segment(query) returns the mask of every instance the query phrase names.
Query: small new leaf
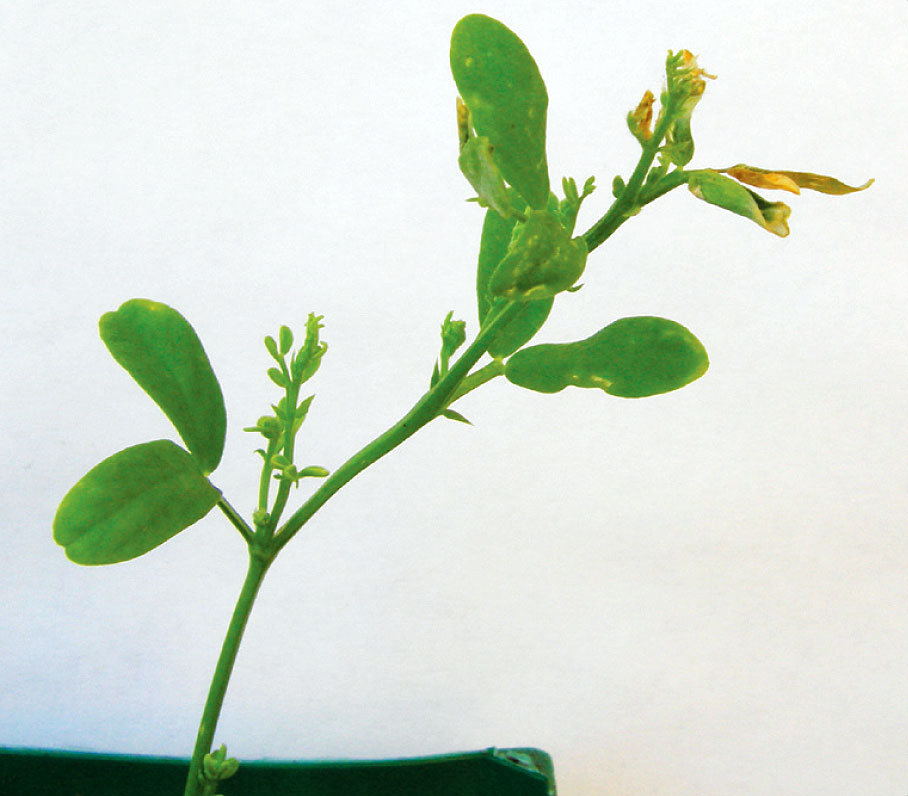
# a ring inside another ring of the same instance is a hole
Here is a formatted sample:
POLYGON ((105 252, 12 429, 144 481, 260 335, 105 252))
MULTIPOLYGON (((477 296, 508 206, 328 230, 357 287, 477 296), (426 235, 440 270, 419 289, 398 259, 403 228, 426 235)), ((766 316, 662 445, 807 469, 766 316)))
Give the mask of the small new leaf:
POLYGON ((278 386, 285 389, 290 386, 290 381, 284 373, 280 369, 272 367, 268 369, 267 373, 270 379, 278 386))
POLYGON ((486 136, 475 136, 472 129, 469 110, 458 96, 457 108, 460 148, 458 163, 461 171, 477 194, 477 200, 480 206, 493 208, 502 218, 523 217, 513 206, 503 177, 492 155, 493 146, 486 136))
POLYGON ((441 416, 446 418, 452 420, 471 425, 473 424, 466 417, 452 409, 445 409, 440 412, 441 416))
MULTIPOLYGON (((505 219, 491 209, 486 214, 482 230, 476 277, 477 303, 480 326, 484 324, 493 306, 503 304, 506 299, 494 297, 490 291, 490 279, 495 270, 507 254, 516 223, 516 219, 505 219)), ((537 301, 527 302, 509 323, 502 327, 489 343, 488 352, 494 359, 508 356, 529 341, 539 330, 547 318, 553 303, 553 297, 537 301)), ((520 211, 526 211, 526 204, 514 193, 511 198, 520 211)))
POLYGON ((314 395, 309 395, 297 408, 292 423, 292 430, 291 435, 295 436, 303 423, 308 413, 309 408, 314 397, 314 395))
POLYGON ((245 427, 242 431, 251 432, 257 432, 262 434, 265 438, 270 440, 277 439, 282 434, 282 427, 280 422, 276 417, 270 416, 261 416, 254 427, 245 427))
POLYGON ((203 757, 202 773, 199 778, 204 782, 215 783, 225 780, 233 776, 237 771, 239 767, 239 762, 234 758, 226 758, 226 746, 222 744, 219 749, 211 753, 207 754, 203 757))
POLYGON ((277 343, 273 337, 269 335, 264 338, 264 344, 269 354, 279 363, 283 361, 279 351, 277 343))
POLYGON ((299 477, 313 477, 322 478, 327 477, 330 473, 326 468, 318 466, 308 466, 299 472, 299 477))
POLYGON ((464 343, 466 338, 465 327, 465 322, 461 320, 452 320, 453 310, 446 315, 441 328, 442 348, 442 357, 443 361, 451 356, 464 343))
POLYGON ((280 353, 285 356, 290 350, 293 344, 293 334, 289 327, 285 326, 281 326, 279 331, 280 345, 280 353))
POLYGON ((558 203, 558 214, 565 229, 569 234, 573 234, 577 216, 583 201, 595 190, 595 177, 589 177, 583 185, 582 192, 578 193, 576 182, 573 178, 564 177, 562 181, 562 186, 565 198, 558 203))

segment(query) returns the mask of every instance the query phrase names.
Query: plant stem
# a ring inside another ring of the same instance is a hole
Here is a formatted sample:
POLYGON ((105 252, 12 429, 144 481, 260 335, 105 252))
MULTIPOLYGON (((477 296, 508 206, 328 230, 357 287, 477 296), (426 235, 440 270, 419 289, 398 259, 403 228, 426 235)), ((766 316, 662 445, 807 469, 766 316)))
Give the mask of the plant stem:
POLYGON ((494 334, 514 317, 521 308, 520 302, 509 302, 495 318, 485 324, 476 338, 442 379, 418 401, 402 419, 351 457, 328 477, 321 486, 287 521, 273 538, 273 551, 275 555, 331 496, 363 470, 396 447, 437 416, 440 411, 445 408, 471 369, 486 351, 494 334))
MULTIPOLYGON (((476 339, 444 377, 397 423, 341 466, 286 523, 278 535, 272 538, 254 536, 246 524, 224 499, 220 505, 230 519, 241 531, 249 544, 250 558, 247 574, 233 613, 214 673, 199 728, 183 796, 200 796, 203 786, 199 779, 205 755, 211 752, 217 723, 245 627, 261 583, 271 563, 281 548, 312 515, 339 489, 361 471, 398 445, 437 416, 486 350, 493 334, 519 311, 520 303, 510 303, 481 330, 476 339)), ((473 384, 472 389, 495 375, 490 372, 473 384)))
POLYGON ((245 628, 260 585, 271 562, 270 557, 260 555, 256 549, 250 547, 250 558, 247 573, 230 622, 214 672, 199 728, 183 796, 197 796, 201 793, 202 785, 199 779, 204 756, 211 752, 215 731, 227 688, 245 628))
POLYGON ((222 495, 217 504, 246 541, 247 543, 251 543, 254 535, 253 531, 242 517, 226 499, 222 495))
MULTIPOLYGON (((670 106, 663 109, 652 135, 644 144, 640 159, 624 189, 603 217, 592 226, 583 236, 590 253, 600 245, 618 229, 627 219, 636 214, 641 206, 637 199, 651 165, 674 118, 674 111, 670 106)), ((656 197, 652 196, 649 201, 656 197)))
POLYGON ((464 378, 462 382, 453 393, 445 406, 449 406, 456 401, 476 388, 498 376, 504 374, 505 370, 504 361, 501 359, 493 359, 493 361, 464 378))
POLYGON ((267 512, 268 508, 268 502, 271 480, 271 473, 274 471, 270 464, 271 459, 277 452, 279 447, 277 439, 269 439, 267 447, 265 451, 264 460, 259 486, 259 511, 263 512, 267 512))
MULTIPOLYGON (((293 462, 295 442, 295 434, 294 430, 295 416, 300 385, 291 379, 290 385, 287 389, 285 399, 286 416, 283 420, 285 425, 283 455, 288 461, 293 462)), ((282 479, 279 484, 278 492, 271 510, 268 526, 268 536, 272 534, 275 529, 289 497, 291 485, 288 480, 282 479)))

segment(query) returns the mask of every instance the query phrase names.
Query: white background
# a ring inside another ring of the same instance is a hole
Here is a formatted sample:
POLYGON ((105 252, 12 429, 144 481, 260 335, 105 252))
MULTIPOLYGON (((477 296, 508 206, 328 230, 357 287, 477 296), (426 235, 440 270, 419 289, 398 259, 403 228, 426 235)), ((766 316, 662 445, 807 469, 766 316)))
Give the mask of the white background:
POLYGON ((338 493, 274 564, 252 617, 217 736, 240 758, 390 757, 533 744, 552 753, 563 796, 845 796, 908 793, 908 476, 906 299, 905 2, 489 2, 479 8, 452 2, 7 2, 0 3, 0 253, 4 295, 0 630, 0 744, 188 755, 211 670, 246 565, 243 542, 218 512, 136 562, 95 569, 71 565, 50 537, 59 498, 95 463, 125 446, 173 434, 165 418, 109 357, 95 330, 98 316, 136 295, 170 303, 196 326, 225 391, 230 425, 224 462, 212 479, 246 515, 255 505, 259 440, 242 432, 276 399, 261 338, 285 322, 301 332, 308 311, 324 314, 329 352, 310 388, 317 394, 300 439, 301 463, 333 468, 396 420, 427 387, 443 316, 452 309, 475 334, 474 267, 482 216, 456 166, 455 90, 446 60, 450 30, 461 15, 482 10, 516 29, 534 54, 549 88, 549 162, 553 178, 597 176, 600 188, 580 213, 579 232, 606 211, 613 175, 628 176, 640 151, 623 120, 648 87, 658 93, 666 50, 688 48, 716 75, 694 116, 695 168, 749 164, 829 173, 855 185, 875 176, 871 190, 845 197, 767 194, 792 205, 791 236, 782 240, 679 189, 643 211, 590 258, 582 292, 562 297, 538 341, 577 340, 624 315, 663 314, 693 329, 711 353, 706 377, 677 393, 633 402, 575 388, 547 397, 496 381, 457 404, 475 426, 437 421, 338 493))

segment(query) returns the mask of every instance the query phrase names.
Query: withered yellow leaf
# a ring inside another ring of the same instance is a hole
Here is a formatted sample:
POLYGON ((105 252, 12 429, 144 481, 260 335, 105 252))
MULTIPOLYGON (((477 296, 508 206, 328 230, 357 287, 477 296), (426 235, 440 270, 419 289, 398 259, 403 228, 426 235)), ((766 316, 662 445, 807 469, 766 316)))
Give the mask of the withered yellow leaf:
POLYGON ((784 190, 797 194, 804 188, 832 195, 842 195, 863 190, 869 187, 875 181, 871 179, 860 186, 850 186, 830 176, 804 172, 764 169, 743 164, 739 164, 729 168, 716 170, 727 174, 740 182, 760 188, 784 190))

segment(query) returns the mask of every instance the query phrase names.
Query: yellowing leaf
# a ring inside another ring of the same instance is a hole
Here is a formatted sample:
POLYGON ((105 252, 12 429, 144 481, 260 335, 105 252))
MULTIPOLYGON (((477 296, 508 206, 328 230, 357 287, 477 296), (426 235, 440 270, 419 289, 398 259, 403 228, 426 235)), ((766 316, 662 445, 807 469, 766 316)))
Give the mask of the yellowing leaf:
POLYGON ((863 190, 869 187, 874 182, 872 178, 859 187, 850 186, 832 177, 812 173, 765 169, 739 164, 728 169, 716 170, 729 175, 740 182, 760 188, 785 190, 796 194, 800 194, 800 187, 832 195, 842 195, 863 190))

